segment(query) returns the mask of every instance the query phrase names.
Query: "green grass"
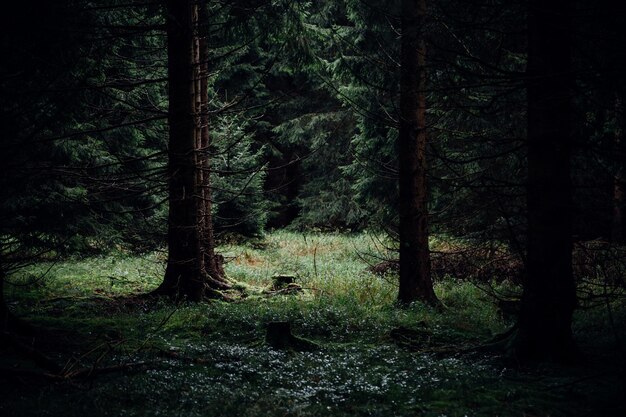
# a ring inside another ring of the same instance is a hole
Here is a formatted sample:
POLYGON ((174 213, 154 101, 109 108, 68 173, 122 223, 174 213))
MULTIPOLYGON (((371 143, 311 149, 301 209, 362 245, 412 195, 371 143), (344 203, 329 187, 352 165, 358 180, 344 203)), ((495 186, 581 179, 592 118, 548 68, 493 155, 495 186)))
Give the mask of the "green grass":
MULTIPOLYGON (((599 416, 622 415, 620 368, 622 363, 615 351, 615 342, 604 308, 578 313, 575 330, 582 346, 591 353, 589 362, 574 368, 543 367, 519 371, 508 370, 497 358, 453 353, 507 329, 491 298, 468 282, 450 279, 436 283, 436 291, 446 307, 442 313, 419 304, 401 310, 394 305, 396 290, 393 276, 381 278, 367 271, 368 254, 377 253, 381 243, 365 235, 301 234, 278 232, 269 234, 263 243, 221 246, 220 251, 228 258, 227 274, 240 282, 249 296, 232 303, 173 304, 165 300, 153 301, 131 297, 157 287, 163 274, 163 253, 135 257, 122 254, 34 266, 11 278, 12 282, 32 285, 8 287, 11 309, 37 325, 53 330, 36 345, 59 362, 80 368, 150 360, 145 369, 100 375, 92 379, 53 382, 23 377, 17 380, 0 377, 0 415, 85 415, 286 416, 351 415, 376 416, 599 416), (317 342, 322 349, 311 352, 276 352, 262 343, 268 321, 290 320, 295 334, 317 342), (293 274, 306 291, 297 295, 266 296, 261 290, 270 286, 274 274, 293 274), (398 343, 389 334, 400 327, 415 336, 411 344, 398 343)), ((30 365, 6 348, 0 367, 30 365)), ((618 303, 613 313, 623 335, 626 309, 618 303)))

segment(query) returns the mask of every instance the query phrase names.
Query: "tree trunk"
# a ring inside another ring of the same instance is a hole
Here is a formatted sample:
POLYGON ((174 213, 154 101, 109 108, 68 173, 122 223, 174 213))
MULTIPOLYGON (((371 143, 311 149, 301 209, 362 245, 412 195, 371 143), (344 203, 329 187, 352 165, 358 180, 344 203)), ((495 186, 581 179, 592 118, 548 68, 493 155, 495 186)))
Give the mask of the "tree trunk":
POLYGON ((430 273, 430 256, 428 244, 428 222, 426 180, 426 147, 425 94, 426 74, 425 61, 426 49, 422 34, 426 12, 425 0, 402 0, 402 22, 400 103, 399 158, 399 197, 400 283, 398 299, 401 303, 406 304, 418 300, 433 304, 438 304, 433 288, 430 273))
POLYGON ((206 41, 201 41, 199 30, 204 22, 200 22, 200 16, 207 17, 205 13, 199 14, 199 5, 193 0, 167 0, 167 11, 169 106, 168 116, 169 130, 169 159, 168 163, 169 187, 168 248, 168 263, 163 283, 154 293, 198 301, 211 294, 212 290, 222 288, 216 283, 223 280, 223 275, 217 276, 214 260, 207 269, 206 259, 220 259, 215 255, 211 220, 208 162, 208 132, 206 67, 207 53, 201 49, 206 48, 206 41))
POLYGON ((572 317, 576 302, 576 293, 572 270, 572 187, 570 175, 571 137, 570 86, 570 9, 568 0, 530 0, 528 21, 528 62, 527 73, 528 135, 528 182, 527 205, 528 214, 527 269, 517 332, 513 340, 511 353, 521 362, 541 360, 567 361, 573 358, 575 350, 571 329, 572 317))
MULTIPOLYGON (((199 109, 200 119, 199 146, 198 146, 200 158, 199 162, 201 179, 202 211, 202 229, 205 269, 213 287, 220 289, 228 289, 230 285, 225 278, 225 273, 223 267, 224 256, 215 253, 215 242, 212 216, 211 175, 211 144, 209 128, 208 81, 209 70, 208 59, 208 44, 206 36, 198 36, 200 93, 201 101, 199 109)), ((200 7, 198 16, 201 23, 209 22, 206 7, 200 7)))

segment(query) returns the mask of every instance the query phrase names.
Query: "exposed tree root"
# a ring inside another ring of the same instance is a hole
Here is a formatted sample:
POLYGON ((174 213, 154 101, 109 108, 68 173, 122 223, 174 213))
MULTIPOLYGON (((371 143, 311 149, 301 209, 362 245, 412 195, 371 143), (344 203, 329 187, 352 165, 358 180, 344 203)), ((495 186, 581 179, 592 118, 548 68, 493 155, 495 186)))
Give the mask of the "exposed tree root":
POLYGON ((493 354, 501 356, 508 365, 514 367, 520 367, 545 362, 551 362, 558 363, 562 365, 575 365, 579 364, 584 360, 584 356, 576 346, 572 340, 566 342, 557 346, 548 346, 530 342, 528 336, 523 334, 520 330, 517 324, 506 331, 496 336, 486 343, 466 349, 464 353, 476 353, 493 354))
POLYGON ((203 289, 198 292, 203 294, 199 297, 195 295, 195 291, 191 292, 187 291, 183 288, 174 286, 172 287, 161 285, 151 292, 145 294, 139 297, 145 298, 167 297, 175 301, 182 301, 186 300, 195 301, 201 301, 218 300, 228 302, 233 302, 237 297, 232 292, 236 290, 236 283, 229 279, 216 280, 208 276, 203 279, 203 289))

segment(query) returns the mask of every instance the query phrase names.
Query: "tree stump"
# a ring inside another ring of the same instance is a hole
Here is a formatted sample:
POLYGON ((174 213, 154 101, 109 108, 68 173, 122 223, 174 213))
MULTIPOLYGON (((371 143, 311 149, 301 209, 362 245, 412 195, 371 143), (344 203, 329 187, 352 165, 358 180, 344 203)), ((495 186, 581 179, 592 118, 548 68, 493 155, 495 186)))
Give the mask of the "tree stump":
POLYGON ((282 289, 286 287, 295 282, 295 277, 290 275, 276 275, 272 277, 273 282, 272 287, 273 290, 277 290, 282 289))
POLYGON ((272 322, 268 323, 267 327, 266 336, 266 343, 275 349, 288 349, 291 345, 291 340, 294 336, 292 334, 291 330, 291 326, 289 322, 280 321, 278 322, 272 322))
POLYGON ((299 293, 303 291, 303 287, 295 282, 296 277, 289 275, 276 275, 272 277, 272 283, 270 287, 264 290, 264 294, 271 295, 294 295, 299 293))
POLYGON ((281 350, 285 350, 289 349, 297 351, 310 351, 318 349, 319 345, 306 339, 298 337, 292 334, 290 322, 280 321, 267 323, 266 337, 265 339, 266 343, 274 349, 281 350))

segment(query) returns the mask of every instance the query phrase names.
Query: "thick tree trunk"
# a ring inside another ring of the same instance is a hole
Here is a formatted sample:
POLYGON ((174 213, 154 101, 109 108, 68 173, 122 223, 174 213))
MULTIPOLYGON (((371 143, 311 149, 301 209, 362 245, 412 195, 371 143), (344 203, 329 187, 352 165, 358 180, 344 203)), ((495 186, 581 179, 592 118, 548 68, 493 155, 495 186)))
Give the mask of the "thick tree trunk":
POLYGON ((401 79, 399 147, 399 198, 400 282, 398 300, 405 305, 417 300, 433 304, 438 304, 433 288, 430 272, 430 256, 428 242, 428 222, 426 180, 426 147, 425 94, 426 74, 425 61, 426 49, 422 34, 426 11, 425 0, 402 0, 401 79))
POLYGON ((205 167, 208 163, 206 154, 208 141, 206 66, 207 54, 202 51, 201 44, 206 48, 206 42, 202 42, 198 33, 201 26, 198 3, 191 0, 167 0, 167 11, 169 102, 168 122, 170 131, 168 171, 169 179, 168 258, 167 267, 163 283, 154 293, 178 297, 185 297, 190 300, 199 300, 210 294, 211 290, 221 288, 216 283, 223 280, 223 276, 216 276, 214 262, 207 268, 206 259, 216 259, 212 233, 206 233, 212 229, 210 206, 206 206, 210 199, 209 174, 205 167))
POLYGON ((527 202, 528 216, 527 271, 517 332, 513 340, 511 353, 520 361, 550 360, 565 361, 572 359, 575 351, 571 329, 572 317, 576 302, 575 284, 572 272, 572 187, 570 175, 571 136, 570 85, 570 30, 569 2, 565 0, 531 0, 528 21, 529 44, 527 76, 528 124, 528 187, 527 202))

